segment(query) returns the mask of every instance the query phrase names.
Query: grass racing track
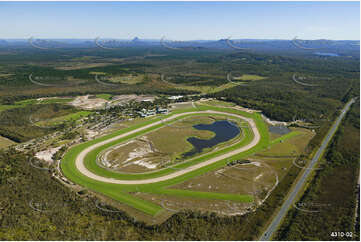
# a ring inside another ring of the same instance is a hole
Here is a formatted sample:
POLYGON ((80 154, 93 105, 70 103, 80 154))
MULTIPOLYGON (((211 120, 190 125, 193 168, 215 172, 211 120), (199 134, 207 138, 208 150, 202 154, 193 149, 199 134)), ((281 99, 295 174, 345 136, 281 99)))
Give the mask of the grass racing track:
MULTIPOLYGON (((61 169, 64 175, 72 181, 88 189, 106 196, 135 208, 147 214, 154 216, 163 210, 162 207, 154 203, 136 197, 129 194, 129 192, 140 192, 158 194, 206 199, 215 199, 230 200, 240 202, 252 202, 254 198, 250 195, 230 194, 210 192, 204 192, 174 189, 170 189, 169 187, 210 171, 225 166, 229 161, 246 157, 265 148, 270 144, 269 140, 267 127, 258 113, 249 113, 230 108, 223 108, 204 105, 198 105, 198 108, 194 108, 179 110, 173 112, 166 117, 170 117, 176 114, 185 114, 181 118, 187 116, 189 112, 206 111, 215 111, 232 114, 236 114, 246 118, 252 118, 260 135, 258 143, 249 149, 213 163, 174 177, 170 179, 152 183, 131 185, 127 184, 118 184, 100 181, 91 178, 85 175, 77 169, 76 160, 79 154, 84 150, 96 144, 146 126, 161 120, 160 117, 126 128, 120 130, 108 135, 77 145, 69 149, 61 161, 61 169)), ((222 149, 204 155, 186 162, 180 163, 172 167, 177 169, 166 168, 153 172, 141 174, 124 174, 110 171, 98 166, 95 161, 96 155, 102 150, 114 145, 144 134, 165 125, 165 121, 149 128, 137 132, 101 146, 87 153, 84 159, 84 166, 91 172, 103 177, 133 181, 160 177, 174 173, 181 169, 185 169, 204 162, 208 160, 231 152, 245 145, 252 140, 253 134, 250 128, 244 129, 246 133, 245 138, 238 143, 222 149)))

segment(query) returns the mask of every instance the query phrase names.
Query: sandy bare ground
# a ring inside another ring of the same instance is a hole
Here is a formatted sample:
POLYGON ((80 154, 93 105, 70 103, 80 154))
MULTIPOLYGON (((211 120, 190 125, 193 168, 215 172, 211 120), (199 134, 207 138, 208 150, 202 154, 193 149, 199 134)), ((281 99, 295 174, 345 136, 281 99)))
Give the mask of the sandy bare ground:
POLYGON ((74 100, 71 102, 69 103, 72 105, 79 108, 90 110, 104 107, 105 103, 107 103, 107 101, 103 99, 99 98, 89 98, 89 95, 85 95, 87 96, 79 96, 74 100))
POLYGON ((117 184, 146 184, 159 182, 168 180, 182 175, 192 171, 209 165, 216 162, 230 157, 244 151, 248 150, 256 145, 260 140, 260 135, 255 123, 252 119, 241 116, 240 115, 223 112, 213 111, 200 111, 196 112, 192 112, 177 114, 165 119, 128 132, 98 143, 91 146, 83 150, 77 157, 75 163, 77 169, 84 175, 92 179, 103 182, 117 184), (120 180, 112 178, 108 178, 97 175, 89 171, 84 165, 84 159, 87 154, 93 150, 101 146, 116 140, 146 129, 159 124, 165 121, 167 121, 186 115, 193 113, 210 113, 223 114, 240 118, 248 122, 254 134, 253 140, 248 144, 238 149, 232 151, 226 154, 221 155, 213 158, 206 161, 172 173, 164 176, 149 179, 135 180, 120 180))
POLYGON ((128 103, 131 101, 141 102, 142 101, 149 101, 153 102, 155 100, 155 96, 153 96, 129 94, 130 95, 121 95, 113 96, 112 100, 113 104, 115 102, 122 104, 128 103))
POLYGON ((52 162, 53 164, 53 161, 52 156, 63 147, 61 146, 54 148, 49 148, 49 149, 38 152, 35 155, 35 157, 39 159, 47 162, 51 164, 52 162))
POLYGON ((271 125, 276 125, 287 126, 288 124, 287 122, 279 121, 272 120, 267 117, 266 116, 262 114, 261 117, 262 115, 262 117, 265 121, 266 122, 271 125))

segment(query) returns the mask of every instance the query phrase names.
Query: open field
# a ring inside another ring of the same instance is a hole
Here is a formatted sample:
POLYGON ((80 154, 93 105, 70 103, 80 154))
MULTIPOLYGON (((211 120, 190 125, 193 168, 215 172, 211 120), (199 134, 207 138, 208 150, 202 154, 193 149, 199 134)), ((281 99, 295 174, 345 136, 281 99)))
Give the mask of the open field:
POLYGON ((144 75, 130 75, 132 74, 125 76, 112 76, 109 78, 109 82, 113 83, 117 83, 133 85, 141 82, 144 81, 144 75))
MULTIPOLYGON (((175 196, 171 196, 166 194, 156 194, 144 193, 138 192, 140 193, 134 193, 134 196, 147 200, 151 201, 157 204, 163 208, 162 215, 168 217, 175 213, 187 210, 199 211, 204 212, 214 212, 221 216, 224 215, 234 215, 241 214, 248 209, 249 211, 253 205, 253 203, 245 203, 228 200, 204 199, 197 198, 193 197, 175 196)), ((163 216, 158 216, 154 218, 159 223, 165 220, 163 216)))
POLYGON ((75 121, 81 118, 88 116, 91 112, 89 111, 81 111, 73 113, 72 113, 62 116, 49 119, 36 122, 36 125, 41 126, 53 126, 58 125, 64 122, 65 121, 75 121))
POLYGON ((98 67, 102 67, 112 65, 111 63, 96 63, 78 62, 71 62, 69 63, 62 63, 57 65, 54 69, 63 70, 78 70, 91 68, 98 67))
POLYGON ((192 85, 175 84, 171 83, 170 86, 177 89, 182 90, 194 91, 202 93, 202 94, 213 93, 219 92, 224 90, 230 88, 237 86, 237 84, 232 83, 228 83, 218 86, 200 86, 192 85))
POLYGON ((202 94, 219 92, 223 90, 237 86, 237 84, 229 82, 225 79, 227 78, 222 76, 218 76, 215 78, 220 78, 221 82, 219 85, 209 85, 208 79, 207 78, 208 81, 204 83, 200 82, 193 82, 191 77, 189 76, 182 76, 182 80, 183 79, 188 81, 182 82, 173 82, 169 81, 162 73, 159 78, 161 82, 162 82, 168 85, 173 88, 183 90, 193 91, 202 93, 202 94))
POLYGON ((244 74, 240 76, 233 76, 233 80, 251 81, 253 81, 262 80, 266 78, 267 77, 264 77, 256 75, 246 74, 244 74))
POLYGON ((175 103, 171 104, 171 108, 175 110, 180 109, 186 109, 193 108, 192 102, 183 102, 181 103, 175 103))
POLYGON ((211 171, 203 175, 193 178, 175 186, 171 187, 177 189, 193 190, 205 192, 220 192, 240 194, 252 194, 254 197, 253 185, 254 179, 259 176, 261 178, 267 170, 258 163, 256 162, 249 162, 251 163, 238 164, 234 165, 226 166, 214 171, 211 171))
POLYGON ((96 96, 97 98, 101 98, 107 100, 107 101, 111 100, 112 96, 111 94, 97 94, 96 96))
POLYGON ((16 144, 16 143, 4 137, 0 136, 0 149, 5 148, 11 145, 16 144))
POLYGON ((266 149, 251 156, 250 157, 251 159, 255 159, 261 162, 264 162, 272 167, 279 175, 280 180, 290 167, 290 166, 294 165, 298 156, 302 154, 310 140, 312 139, 315 134, 311 131, 306 129, 300 128, 291 128, 292 132, 278 138, 275 140, 283 140, 283 142, 278 142, 274 140, 270 142, 270 146, 266 149))
POLYGON ((228 107, 232 107, 237 106, 233 103, 217 100, 208 100, 202 103, 213 106, 219 106, 228 107))

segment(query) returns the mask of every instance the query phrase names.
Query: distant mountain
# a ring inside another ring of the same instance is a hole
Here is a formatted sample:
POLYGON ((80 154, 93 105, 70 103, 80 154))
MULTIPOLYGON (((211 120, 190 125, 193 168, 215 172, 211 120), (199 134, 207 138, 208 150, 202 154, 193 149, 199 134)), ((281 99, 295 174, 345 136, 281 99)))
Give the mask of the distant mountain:
POLYGON ((7 46, 8 44, 9 43, 5 40, 0 40, 0 46, 7 46))
MULTIPOLYGON (((142 39, 135 37, 132 39, 98 39, 99 43, 105 47, 113 48, 122 47, 140 46, 149 47, 162 47, 175 50, 179 49, 188 50, 219 49, 227 49, 261 51, 307 51, 311 52, 314 50, 318 52, 334 53, 339 54, 340 51, 346 51, 348 55, 348 51, 358 51, 360 47, 360 42, 352 40, 329 40, 325 39, 313 40, 303 40, 295 39, 291 40, 277 39, 230 39, 178 41, 162 39, 142 39)), ((95 42, 97 39, 42 39, 31 38, 27 39, 0 39, 0 47, 6 45, 9 47, 31 47, 31 42, 34 45, 44 46, 47 48, 65 48, 69 47, 74 48, 92 48, 97 46, 95 42)))

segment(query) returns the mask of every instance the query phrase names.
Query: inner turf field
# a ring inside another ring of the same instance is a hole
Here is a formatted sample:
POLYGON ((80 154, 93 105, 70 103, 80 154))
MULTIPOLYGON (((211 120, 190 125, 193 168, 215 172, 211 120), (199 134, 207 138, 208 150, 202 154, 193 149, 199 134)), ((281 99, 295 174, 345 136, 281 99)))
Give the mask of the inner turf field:
MULTIPOLYGON (((187 157, 184 156, 185 153, 193 150, 193 146, 187 139, 191 137, 196 137, 199 139, 208 140, 216 136, 216 133, 209 130, 198 130, 193 126, 201 124, 211 124, 218 120, 227 120, 227 116, 215 115, 210 115, 206 116, 200 113, 199 115, 186 118, 173 122, 145 135, 105 150, 105 151, 97 156, 97 161, 100 166, 120 172, 125 173, 140 173, 149 172, 167 167, 207 153, 212 150, 227 146, 240 141, 244 136, 241 128, 239 134, 233 138, 217 144, 210 148, 206 148, 201 151, 187 157)), ((229 121, 234 125, 241 127, 248 124, 234 119, 229 121)))

